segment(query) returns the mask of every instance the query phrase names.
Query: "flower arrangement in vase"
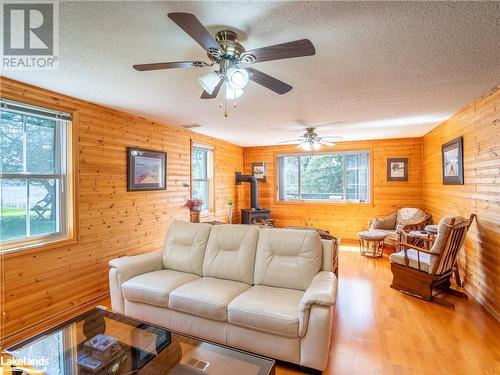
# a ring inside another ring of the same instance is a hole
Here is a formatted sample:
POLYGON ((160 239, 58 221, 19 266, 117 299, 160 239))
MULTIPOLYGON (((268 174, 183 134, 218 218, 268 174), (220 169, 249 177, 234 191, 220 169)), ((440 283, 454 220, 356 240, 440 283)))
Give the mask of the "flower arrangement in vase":
POLYGON ((204 202, 202 199, 188 199, 185 204, 184 207, 189 209, 190 213, 190 222, 195 223, 199 223, 200 221, 200 213, 202 209, 204 202))
POLYGON ((232 217, 233 211, 234 199, 230 198, 229 197, 226 201, 226 203, 228 206, 229 211, 228 214, 228 223, 231 224, 232 224, 232 217))

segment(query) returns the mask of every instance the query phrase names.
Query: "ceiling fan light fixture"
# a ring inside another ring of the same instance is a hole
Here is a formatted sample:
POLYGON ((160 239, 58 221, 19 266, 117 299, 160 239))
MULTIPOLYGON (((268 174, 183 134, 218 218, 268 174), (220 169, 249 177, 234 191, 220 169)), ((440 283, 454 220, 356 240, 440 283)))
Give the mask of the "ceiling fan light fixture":
POLYGON ((229 68, 226 72, 226 76, 228 81, 232 88, 237 89, 242 89, 247 85, 249 80, 249 76, 248 72, 244 69, 234 68, 229 68))
POLYGON ((321 148, 321 144, 319 142, 315 142, 313 145, 314 150, 316 150, 316 151, 320 149, 321 148))
POLYGON ((311 151, 311 144, 307 141, 305 141, 301 143, 297 146, 299 147, 306 151, 311 151))
POLYGON ((215 88, 219 83, 221 79, 220 75, 216 72, 215 71, 198 78, 199 83, 204 90, 209 94, 211 95, 213 92, 215 88))
POLYGON ((239 98, 244 92, 242 89, 238 89, 234 88, 228 83, 226 83, 225 86, 226 86, 225 89, 226 98, 229 100, 233 100, 239 98))

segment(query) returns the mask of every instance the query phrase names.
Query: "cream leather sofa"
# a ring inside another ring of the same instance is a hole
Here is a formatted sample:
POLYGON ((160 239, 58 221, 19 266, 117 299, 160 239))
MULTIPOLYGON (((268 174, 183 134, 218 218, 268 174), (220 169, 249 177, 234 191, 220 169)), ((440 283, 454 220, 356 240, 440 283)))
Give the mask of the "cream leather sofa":
POLYGON ((328 356, 332 322, 337 291, 337 280, 332 270, 336 257, 332 241, 320 240, 318 232, 281 229, 262 229, 249 225, 216 225, 173 222, 168 232, 163 251, 111 260, 109 276, 112 306, 113 310, 181 332, 317 370, 325 369, 328 356))

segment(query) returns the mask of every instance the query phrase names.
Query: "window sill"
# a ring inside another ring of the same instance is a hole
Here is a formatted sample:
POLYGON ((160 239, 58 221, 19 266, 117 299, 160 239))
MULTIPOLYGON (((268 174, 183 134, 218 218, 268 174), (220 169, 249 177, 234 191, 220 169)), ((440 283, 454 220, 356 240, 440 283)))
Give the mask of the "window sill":
POLYGON ((0 255, 3 255, 5 257, 12 257, 20 255, 26 255, 36 253, 41 251, 45 251, 66 246, 76 245, 79 242, 77 238, 72 237, 70 238, 65 238, 53 239, 53 240, 40 243, 28 244, 16 246, 15 244, 8 248, 2 248, 0 251, 0 255))
POLYGON ((333 201, 311 200, 286 200, 288 201, 281 200, 277 200, 274 204, 295 205, 313 204, 318 205, 370 205, 371 203, 372 202, 348 201, 333 201))

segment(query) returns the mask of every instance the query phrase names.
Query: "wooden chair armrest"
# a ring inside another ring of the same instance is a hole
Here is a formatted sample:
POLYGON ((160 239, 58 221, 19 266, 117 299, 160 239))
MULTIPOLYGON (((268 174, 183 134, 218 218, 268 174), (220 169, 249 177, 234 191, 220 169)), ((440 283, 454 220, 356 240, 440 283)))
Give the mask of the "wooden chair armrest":
POLYGON ((435 254, 428 250, 422 248, 415 245, 409 244, 405 242, 398 241, 399 246, 403 246, 403 250, 404 250, 406 254, 407 248, 411 248, 418 251, 419 252, 421 252, 429 254, 435 254))

